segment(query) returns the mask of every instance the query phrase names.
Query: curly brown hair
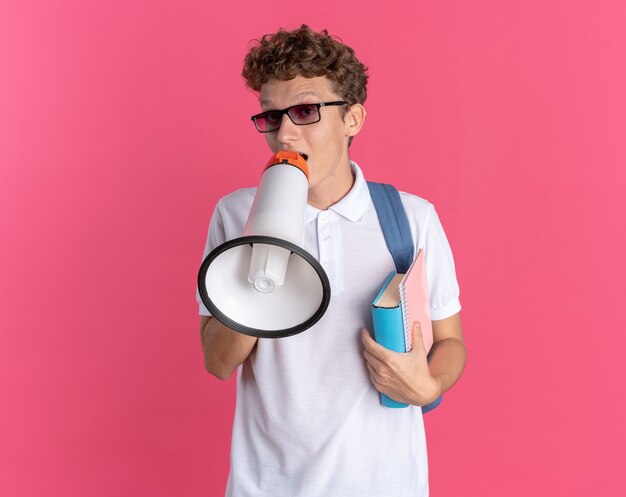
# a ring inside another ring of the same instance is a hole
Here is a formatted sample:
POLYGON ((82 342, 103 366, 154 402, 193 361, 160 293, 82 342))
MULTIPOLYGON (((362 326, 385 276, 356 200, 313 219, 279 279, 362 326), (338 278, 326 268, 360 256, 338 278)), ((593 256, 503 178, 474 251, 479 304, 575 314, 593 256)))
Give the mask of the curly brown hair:
POLYGON ((357 58, 352 48, 344 44, 337 38, 330 36, 326 30, 317 33, 304 24, 299 28, 289 32, 282 28, 275 33, 265 35, 250 49, 245 58, 242 75, 246 82, 246 86, 258 92, 268 80, 273 79, 284 81, 290 80, 299 75, 309 78, 323 76, 329 79, 335 93, 351 105, 357 103, 363 104, 367 96, 367 69, 357 58))

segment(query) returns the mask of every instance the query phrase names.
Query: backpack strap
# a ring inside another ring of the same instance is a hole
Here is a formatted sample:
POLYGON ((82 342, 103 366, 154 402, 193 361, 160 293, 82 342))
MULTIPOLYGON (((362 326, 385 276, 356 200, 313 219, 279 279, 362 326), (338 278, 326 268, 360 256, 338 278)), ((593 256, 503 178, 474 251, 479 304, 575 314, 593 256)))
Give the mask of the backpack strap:
POLYGON ((408 269, 413 261, 414 255, 414 246, 411 237, 410 227, 407 216, 401 201, 399 193, 396 188, 389 184, 367 182, 371 197, 375 206, 383 234, 388 248, 393 258, 397 273, 404 274, 408 269))
MULTIPOLYGON (((371 197, 374 204, 387 246, 393 258, 397 273, 404 274, 409 269, 414 257, 414 247, 408 219, 398 191, 393 185, 371 182, 367 182, 371 197)), ((439 406, 442 400, 442 395, 433 402, 422 407, 422 413, 424 414, 439 406)))

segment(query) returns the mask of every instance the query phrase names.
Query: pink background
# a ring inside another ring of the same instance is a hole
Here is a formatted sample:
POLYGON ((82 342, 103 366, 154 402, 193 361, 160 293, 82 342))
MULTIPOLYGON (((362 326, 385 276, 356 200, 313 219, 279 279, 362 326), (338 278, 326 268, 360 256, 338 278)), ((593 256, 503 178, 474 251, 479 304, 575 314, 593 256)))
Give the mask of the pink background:
POLYGON ((371 69, 367 122, 352 151, 370 179, 389 181, 435 203, 456 256, 469 358, 466 373, 439 410, 427 416, 432 495, 482 496, 622 496, 625 490, 625 312, 626 4, 621 1, 392 1, 368 8, 364 2, 319 0, 312 6, 287 0, 269 2, 136 1, 35 1, 2 1, 0 12, 0 496, 220 496, 226 482, 235 379, 222 383, 204 373, 194 292, 209 216, 218 197, 237 187, 255 185, 269 152, 248 119, 258 108, 254 95, 245 90, 239 75, 248 41, 281 26, 292 28, 303 22, 341 36, 371 69))

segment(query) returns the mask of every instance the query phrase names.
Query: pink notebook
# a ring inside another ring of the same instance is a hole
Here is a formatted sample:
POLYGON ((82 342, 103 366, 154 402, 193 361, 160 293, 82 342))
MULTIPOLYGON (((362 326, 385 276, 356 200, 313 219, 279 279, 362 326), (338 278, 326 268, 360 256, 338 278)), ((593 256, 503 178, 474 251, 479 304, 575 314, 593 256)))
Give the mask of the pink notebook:
POLYGON ((427 277, 425 263, 424 251, 420 249, 415 259, 405 275, 399 285, 406 351, 412 350, 412 325, 414 321, 419 321, 421 325, 421 329, 426 353, 428 353, 433 343, 432 323, 431 321, 427 277))

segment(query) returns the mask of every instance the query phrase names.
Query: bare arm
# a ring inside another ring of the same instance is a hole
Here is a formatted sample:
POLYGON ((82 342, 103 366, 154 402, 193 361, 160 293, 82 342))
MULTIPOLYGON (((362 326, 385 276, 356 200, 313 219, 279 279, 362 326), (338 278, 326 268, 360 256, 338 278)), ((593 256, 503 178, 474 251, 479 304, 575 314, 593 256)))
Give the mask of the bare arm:
POLYGON ((258 339, 232 330, 211 317, 201 316, 200 326, 202 346, 203 346, 205 368, 210 373, 222 380, 228 379, 238 366, 243 363, 252 351, 258 339))
POLYGON ((464 369, 466 358, 466 348, 464 342, 460 317, 458 313, 446 319, 432 321, 433 335, 433 345, 429 353, 428 358, 430 373, 440 384, 440 393, 447 391, 455 384, 460 377, 464 369))
POLYGON ((460 317, 458 313, 448 318, 433 322, 433 345, 427 358, 420 327, 416 323, 413 328, 413 349, 407 353, 396 353, 374 342, 367 330, 363 330, 362 337, 365 348, 364 354, 371 379, 377 390, 400 402, 422 406, 434 401, 440 395, 454 385, 461 375, 465 365, 466 351, 463 339, 460 317))

